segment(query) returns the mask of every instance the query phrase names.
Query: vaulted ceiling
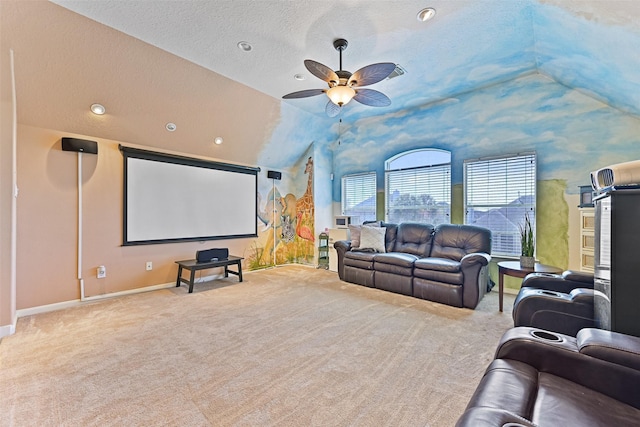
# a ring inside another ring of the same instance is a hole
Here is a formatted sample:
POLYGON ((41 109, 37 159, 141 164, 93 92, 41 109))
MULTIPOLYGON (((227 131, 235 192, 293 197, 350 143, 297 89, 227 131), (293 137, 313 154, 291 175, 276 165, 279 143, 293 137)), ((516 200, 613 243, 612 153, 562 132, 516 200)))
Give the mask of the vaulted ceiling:
MULTIPOLYGON (((338 53, 331 44, 336 38, 346 38, 350 44, 343 54, 343 68, 352 71, 374 62, 394 62, 406 70, 406 74, 379 83, 371 87, 388 95, 392 101, 391 107, 366 107, 353 102, 345 107, 344 114, 360 117, 416 107, 531 73, 540 73, 626 112, 640 116, 640 2, 629 0, 483 0, 432 0, 428 2, 412 0, 308 0, 136 1, 103 0, 97 1, 53 0, 53 2, 273 97, 277 99, 292 91, 326 88, 326 84, 308 72, 303 65, 304 59, 311 59, 338 70, 338 53), (426 22, 417 21, 416 14, 425 7, 436 8, 436 17, 426 22), (236 46, 241 40, 252 44, 251 52, 243 51, 236 46), (304 81, 295 80, 294 75, 303 75, 304 81)), ((323 115, 327 97, 323 96, 283 101, 314 114, 323 115)))

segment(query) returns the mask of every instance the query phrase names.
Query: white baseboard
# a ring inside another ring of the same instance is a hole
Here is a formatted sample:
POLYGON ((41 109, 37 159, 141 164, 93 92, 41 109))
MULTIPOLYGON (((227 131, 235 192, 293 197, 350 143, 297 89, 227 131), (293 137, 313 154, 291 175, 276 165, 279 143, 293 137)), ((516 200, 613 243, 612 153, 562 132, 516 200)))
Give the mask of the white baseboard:
MULTIPOLYGON (((25 309, 17 310, 16 315, 16 320, 21 317, 54 311, 74 307, 79 306, 86 302, 92 302, 101 300, 163 289, 171 288, 176 286, 174 281, 169 283, 159 284, 140 288, 117 292, 87 297, 82 300, 80 299, 57 303, 34 307, 25 309)), ((16 322, 12 325, 0 326, 0 338, 15 333, 15 328, 16 322)), ((224 278, 224 274, 216 274, 195 279, 193 284, 224 278)), ((254 272, 260 270, 252 270, 250 271, 243 271, 243 275, 254 272)), ((292 265, 303 265, 301 264, 286 264, 281 267, 292 265)))
POLYGON ((79 299, 29 308, 25 309, 17 310, 17 318, 21 317, 54 311, 79 306, 86 302, 90 302, 117 297, 152 291, 174 287, 176 283, 173 282, 167 283, 129 290, 105 294, 87 297, 82 300, 79 299))
POLYGON ((15 333, 15 323, 11 325, 6 325, 0 326, 0 339, 1 339, 7 336, 12 335, 15 333))

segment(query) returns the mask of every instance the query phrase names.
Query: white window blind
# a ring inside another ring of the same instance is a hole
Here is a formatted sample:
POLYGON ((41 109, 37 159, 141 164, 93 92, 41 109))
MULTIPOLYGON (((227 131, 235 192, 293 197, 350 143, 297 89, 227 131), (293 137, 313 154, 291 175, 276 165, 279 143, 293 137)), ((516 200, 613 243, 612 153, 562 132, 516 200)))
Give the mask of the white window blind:
POLYGON ((525 215, 529 216, 535 233, 536 193, 536 153, 531 153, 521 154, 490 159, 468 160, 464 161, 465 223, 484 227, 492 230, 492 254, 499 255, 519 256, 521 252, 520 239, 520 228, 524 223, 525 215))
POLYGON ((422 167, 417 167, 401 170, 390 170, 386 171, 385 181, 386 195, 385 200, 386 220, 393 223, 408 222, 421 222, 435 225, 443 223, 450 223, 451 185, 451 170, 450 163, 441 165, 422 167))
POLYGON ((341 205, 343 215, 349 215, 354 217, 354 223, 361 223, 364 221, 376 221, 376 172, 367 172, 367 173, 348 175, 343 176, 342 181, 342 188, 341 205))

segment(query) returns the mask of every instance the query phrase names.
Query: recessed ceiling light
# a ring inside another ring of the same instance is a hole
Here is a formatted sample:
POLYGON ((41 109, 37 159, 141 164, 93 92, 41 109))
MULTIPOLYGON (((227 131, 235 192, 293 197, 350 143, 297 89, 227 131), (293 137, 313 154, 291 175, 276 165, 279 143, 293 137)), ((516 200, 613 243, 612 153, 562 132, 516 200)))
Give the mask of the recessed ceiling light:
POLYGON ((104 106, 100 104, 96 103, 93 103, 90 108, 93 113, 98 115, 102 115, 105 114, 106 110, 104 106))
POLYGON ((177 128, 176 124, 170 122, 165 125, 166 129, 171 132, 175 131, 177 128))
POLYGON ((245 41, 241 41, 237 43, 238 48, 243 51, 246 52, 250 52, 253 48, 251 44, 245 41))
POLYGON ((431 19, 435 16, 436 12, 437 11, 433 8, 430 7, 423 9, 417 14, 417 17, 418 21, 425 22, 431 19))
POLYGON ((223 143, 223 138, 218 136, 214 139, 214 143, 217 145, 219 145, 223 143))
POLYGON ((307 78, 302 74, 295 74, 294 76, 295 80, 299 81, 303 81, 307 78))

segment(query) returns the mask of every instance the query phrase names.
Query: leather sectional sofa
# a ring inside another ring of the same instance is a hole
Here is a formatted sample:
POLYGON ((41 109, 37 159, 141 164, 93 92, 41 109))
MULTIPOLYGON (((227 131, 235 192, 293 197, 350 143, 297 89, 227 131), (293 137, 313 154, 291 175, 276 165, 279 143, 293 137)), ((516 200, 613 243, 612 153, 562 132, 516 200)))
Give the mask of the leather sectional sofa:
POLYGON ((458 307, 475 308, 486 292, 488 279, 488 265, 490 261, 491 233, 489 229, 468 225, 441 224, 435 227, 429 224, 407 222, 398 224, 383 223, 379 224, 385 228, 384 245, 385 252, 377 252, 351 248, 351 241, 339 241, 334 243, 338 256, 338 271, 340 279, 349 282, 425 299, 458 307))
POLYGON ((500 342, 494 359, 489 366, 471 398, 466 410, 457 423, 456 427, 521 426, 578 426, 627 427, 640 425, 640 338, 598 329, 586 328, 578 332, 577 337, 554 333, 535 328, 517 327, 506 332, 500 342))

